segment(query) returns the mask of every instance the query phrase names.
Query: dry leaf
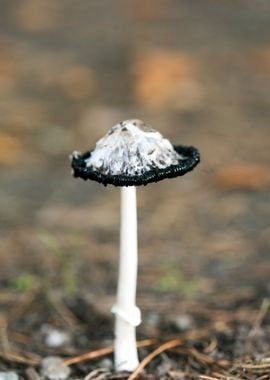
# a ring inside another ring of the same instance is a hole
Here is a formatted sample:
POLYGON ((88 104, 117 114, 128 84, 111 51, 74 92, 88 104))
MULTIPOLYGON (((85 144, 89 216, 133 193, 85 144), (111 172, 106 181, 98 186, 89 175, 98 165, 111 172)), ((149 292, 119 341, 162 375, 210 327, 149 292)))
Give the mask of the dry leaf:
POLYGON ((64 91, 66 95, 72 99, 79 100, 86 98, 93 92, 95 76, 93 70, 88 67, 81 65, 77 65, 70 67, 66 68, 62 73, 60 77, 60 84, 64 91))
POLYGON ((171 51, 154 50, 145 52, 137 56, 133 65, 132 70, 134 77, 134 93, 135 99, 139 104, 158 107, 163 106, 184 109, 196 106, 201 103, 202 97, 202 90, 197 78, 197 68, 193 58, 185 54, 171 51))
POLYGON ((15 17, 18 24, 22 29, 31 32, 35 32, 44 31, 55 27, 59 24, 60 18, 60 11, 58 10, 58 6, 55 1, 51 0, 44 1, 42 0, 25 0, 18 3, 15 8, 15 17))
POLYGON ((249 56, 246 62, 247 62, 253 66, 257 72, 270 75, 270 45, 266 47, 257 49, 256 48, 252 55, 249 56))
POLYGON ((18 138, 15 137, 5 133, 0 133, 0 164, 8 165, 12 165, 16 163, 22 153, 22 147, 21 143, 18 138))
POLYGON ((215 175, 214 179, 214 183, 219 187, 225 190, 236 190, 241 189, 258 190, 268 188, 270 187, 270 168, 268 165, 258 164, 235 164, 220 169, 215 175))
POLYGON ((12 52, 12 50, 8 48, 5 44, 1 44, 0 47, 0 92, 3 93, 13 88, 15 84, 15 75, 16 67, 14 59, 12 52))
POLYGON ((48 111, 46 103, 37 99, 19 97, 17 98, 11 97, 3 100, 0 104, 1 123, 9 128, 20 129, 20 130, 24 129, 28 130, 33 129, 40 128, 44 126, 44 120, 48 119, 47 111, 48 111))
POLYGON ((134 0, 129 0, 124 3, 124 11, 128 16, 130 18, 137 21, 142 21, 147 22, 156 21, 165 18, 163 17, 168 17, 169 9, 168 4, 162 0, 137 0, 135 3, 134 0))

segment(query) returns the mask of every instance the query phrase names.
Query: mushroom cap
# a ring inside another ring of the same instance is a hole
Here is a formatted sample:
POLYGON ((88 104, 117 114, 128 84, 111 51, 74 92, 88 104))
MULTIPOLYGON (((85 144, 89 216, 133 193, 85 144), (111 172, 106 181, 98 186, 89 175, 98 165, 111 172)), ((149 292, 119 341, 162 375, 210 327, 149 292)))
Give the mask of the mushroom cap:
POLYGON ((94 180, 105 185, 110 184, 117 186, 134 186, 145 185, 152 182, 157 182, 163 179, 181 176, 192 170, 200 162, 200 156, 198 150, 193 147, 188 147, 180 145, 174 146, 158 132, 148 127, 140 120, 135 119, 121 122, 110 129, 106 135, 97 142, 95 149, 88 151, 83 154, 76 151, 71 155, 71 165, 73 169, 73 175, 80 178, 94 180))

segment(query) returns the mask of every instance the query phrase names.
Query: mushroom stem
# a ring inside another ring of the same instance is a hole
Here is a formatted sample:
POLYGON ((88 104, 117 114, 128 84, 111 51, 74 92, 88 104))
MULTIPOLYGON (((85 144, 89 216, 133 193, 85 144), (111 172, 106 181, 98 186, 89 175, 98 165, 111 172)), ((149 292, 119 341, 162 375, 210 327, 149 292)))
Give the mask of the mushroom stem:
POLYGON ((136 187, 121 187, 121 219, 120 242, 120 253, 119 274, 116 305, 112 309, 116 316, 115 323, 115 369, 118 371, 132 371, 139 365, 136 343, 136 334, 135 327, 141 323, 140 311, 136 306, 137 263, 138 259, 137 248, 137 216, 136 193, 136 187))

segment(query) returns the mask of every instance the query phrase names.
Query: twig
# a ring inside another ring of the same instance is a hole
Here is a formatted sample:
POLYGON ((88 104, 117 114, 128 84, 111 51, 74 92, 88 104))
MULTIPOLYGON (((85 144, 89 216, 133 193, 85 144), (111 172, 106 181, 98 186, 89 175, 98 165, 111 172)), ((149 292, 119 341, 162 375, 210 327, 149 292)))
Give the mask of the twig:
POLYGON ((28 380, 42 380, 41 378, 34 368, 30 367, 25 370, 26 377, 27 375, 28 380))
POLYGON ((269 380, 269 373, 267 374, 265 374, 257 378, 257 380, 269 380))
POLYGON ((264 298, 261 305, 259 312, 255 320, 252 328, 249 333, 249 336, 254 336, 261 325, 266 315, 269 310, 270 306, 270 299, 266 298, 264 298))
POLYGON ((232 375, 228 372, 224 373, 224 374, 212 372, 213 376, 217 376, 219 380, 247 380, 241 377, 232 375))
POLYGON ((77 319, 73 313, 65 304, 62 300, 58 297, 54 295, 54 296, 50 294, 48 297, 48 299, 51 304, 55 310, 62 319, 71 329, 75 329, 78 325, 78 323, 77 319))
MULTIPOLYGON (((113 353, 114 349, 114 347, 110 346, 112 347, 107 347, 96 350, 71 358, 65 360, 64 363, 67 366, 75 364, 88 360, 90 360, 103 356, 113 353)), ((137 342, 137 347, 146 347, 157 343, 157 339, 148 339, 137 342)))
POLYGON ((5 317, 1 315, 0 316, 0 357, 4 358, 6 360, 13 362, 21 363, 31 365, 35 365, 39 364, 40 360, 40 356, 27 352, 23 352, 25 353, 21 354, 13 350, 8 339, 7 325, 7 321, 5 317))
POLYGON ((189 353, 196 359, 203 364, 208 365, 212 365, 214 363, 214 359, 206 355, 200 353, 196 348, 192 347, 188 349, 187 348, 188 353, 189 353))
POLYGON ((8 323, 9 325, 14 318, 19 319, 20 316, 24 314, 26 310, 30 307, 37 297, 40 291, 40 286, 39 284, 35 282, 29 290, 21 296, 15 306, 11 308, 11 309, 8 313, 8 323))
POLYGON ((75 364, 88 360, 94 359, 99 357, 104 356, 113 352, 113 347, 106 347, 100 349, 83 354, 82 355, 71 358, 64 361, 64 364, 68 366, 71 365, 75 364))
POLYGON ((217 338, 213 336, 212 338, 211 336, 211 340, 208 346, 204 348, 204 353, 210 353, 214 351, 216 349, 218 342, 217 343, 217 338))
POLYGON ((17 342, 21 344, 27 345, 30 344, 31 340, 31 337, 29 336, 18 332, 12 331, 9 330, 8 335, 11 341, 13 342, 17 342))
POLYGON ((4 358, 6 360, 13 362, 19 363, 36 366, 37 365, 40 363, 40 358, 37 356, 32 356, 32 358, 27 358, 19 354, 12 352, 7 353, 1 352, 0 353, 0 357, 4 358))
POLYGON ((105 379, 108 375, 108 370, 104 369, 96 369, 92 371, 83 379, 85 380, 103 379, 101 378, 105 379))
POLYGON ((10 351, 10 345, 7 332, 7 320, 4 315, 0 315, 0 346, 2 349, 4 353, 6 353, 10 351))
POLYGON ((270 370, 270 363, 266 364, 246 364, 238 363, 240 364, 236 364, 237 368, 247 369, 256 370, 267 369, 269 368, 270 370))
POLYGON ((168 341, 161 345, 155 350, 147 356, 146 356, 135 370, 128 378, 127 380, 134 380, 145 367, 147 365, 157 356, 161 353, 171 348, 173 348, 181 344, 182 344, 182 340, 178 339, 173 339, 175 340, 168 341))

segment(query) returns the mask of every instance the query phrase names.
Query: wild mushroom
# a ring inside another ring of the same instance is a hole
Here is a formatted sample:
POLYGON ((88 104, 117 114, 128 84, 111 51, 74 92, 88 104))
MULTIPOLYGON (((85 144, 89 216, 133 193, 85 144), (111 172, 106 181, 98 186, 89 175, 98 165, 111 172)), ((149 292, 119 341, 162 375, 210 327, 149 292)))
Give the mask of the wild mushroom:
POLYGON ((136 343, 136 336, 135 327, 141 323, 140 309, 135 305, 137 276, 137 222, 136 199, 136 186, 145 185, 151 182, 157 182, 163 179, 180 176, 192 170, 199 162, 200 158, 198 150, 194 147, 174 146, 158 132, 146 126, 142 121, 136 119, 121 122, 110 129, 108 133, 97 142, 95 149, 82 154, 76 151, 72 155, 71 160, 74 176, 85 180, 90 179, 106 185, 121 186, 121 218, 120 241, 120 255, 119 274, 116 303, 111 310, 116 315, 115 328, 115 370, 133 371, 139 365, 136 343))

